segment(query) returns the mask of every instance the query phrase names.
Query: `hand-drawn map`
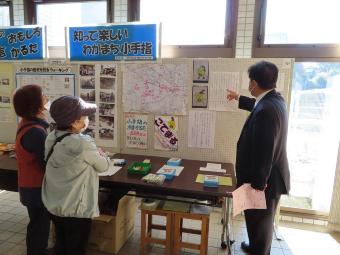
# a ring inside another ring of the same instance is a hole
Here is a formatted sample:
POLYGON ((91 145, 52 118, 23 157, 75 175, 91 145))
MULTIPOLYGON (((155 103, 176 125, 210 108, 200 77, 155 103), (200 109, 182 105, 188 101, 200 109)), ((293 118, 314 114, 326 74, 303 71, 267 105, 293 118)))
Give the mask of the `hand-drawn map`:
POLYGON ((125 68, 123 79, 123 96, 124 112, 145 112, 169 115, 185 115, 186 111, 188 79, 188 66, 185 64, 127 64, 125 68))

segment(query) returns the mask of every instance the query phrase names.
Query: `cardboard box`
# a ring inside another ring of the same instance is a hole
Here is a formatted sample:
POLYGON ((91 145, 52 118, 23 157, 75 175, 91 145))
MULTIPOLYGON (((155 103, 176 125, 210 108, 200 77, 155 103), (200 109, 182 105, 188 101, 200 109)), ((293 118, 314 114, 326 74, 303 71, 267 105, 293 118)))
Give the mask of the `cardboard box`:
POLYGON ((129 196, 125 196, 120 199, 117 211, 116 216, 106 215, 101 215, 98 217, 93 219, 92 224, 91 232, 89 240, 89 248, 100 251, 114 254, 118 253, 121 248, 124 244, 132 235, 134 231, 134 224, 135 220, 136 206, 135 197, 129 196))

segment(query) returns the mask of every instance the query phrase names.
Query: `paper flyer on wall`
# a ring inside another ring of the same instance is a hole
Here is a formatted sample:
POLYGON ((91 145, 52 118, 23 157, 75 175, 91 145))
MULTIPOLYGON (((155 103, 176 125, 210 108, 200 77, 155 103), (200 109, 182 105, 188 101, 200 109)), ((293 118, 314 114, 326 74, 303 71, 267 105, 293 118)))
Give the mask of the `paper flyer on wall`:
MULTIPOLYGON (((48 98, 51 103, 56 99, 62 96, 69 95, 75 95, 75 74, 67 72, 69 70, 68 67, 63 67, 66 69, 61 69, 57 68, 53 69, 54 73, 53 71, 47 67, 36 67, 22 66, 16 70, 22 71, 16 73, 16 79, 17 87, 22 87, 27 85, 34 84, 41 86, 43 92, 48 98), (63 73, 63 70, 65 70, 66 73, 63 73)), ((45 115, 49 123, 53 123, 53 120, 50 116, 48 111, 45 111, 45 115)))
POLYGON ((95 138, 97 145, 105 147, 111 147, 116 146, 115 136, 116 130, 115 116, 116 114, 115 102, 116 94, 116 68, 115 64, 84 64, 79 66, 79 95, 85 102, 94 103, 99 107, 95 115, 90 117, 90 122, 88 130, 88 134, 95 138))
POLYGON ((237 108, 237 103, 234 101, 229 101, 226 99, 227 93, 227 89, 238 92, 240 73, 238 72, 211 72, 209 90, 209 110, 220 111, 235 111, 237 108))
POLYGON ((189 111, 188 138, 188 147, 204 148, 208 148, 213 149, 214 147, 215 136, 216 118, 216 112, 208 111, 189 111))
POLYGON ((137 114, 133 113, 126 113, 125 116, 125 128, 126 126, 125 134, 126 140, 125 138, 125 143, 126 147, 130 148, 147 149, 147 132, 148 116, 146 115, 137 114))
MULTIPOLYGON (((48 73, 40 72, 35 72, 31 71, 29 72, 21 72, 16 74, 17 87, 20 87, 31 84, 35 84, 41 86, 44 94, 48 97, 51 102, 57 98, 66 95, 75 95, 75 75, 71 73, 54 73, 46 72, 48 73)), ((23 67, 21 70, 25 70, 23 67)), ((33 69, 36 70, 41 70, 39 69, 33 69)))
POLYGON ((177 151, 178 149, 178 135, 177 137, 178 129, 178 117, 170 116, 155 116, 154 128, 154 148, 158 150, 177 151))
POLYGON ((0 122, 11 122, 14 120, 12 108, 11 95, 12 90, 13 86, 11 83, 11 79, 7 73, 0 73, 0 122))

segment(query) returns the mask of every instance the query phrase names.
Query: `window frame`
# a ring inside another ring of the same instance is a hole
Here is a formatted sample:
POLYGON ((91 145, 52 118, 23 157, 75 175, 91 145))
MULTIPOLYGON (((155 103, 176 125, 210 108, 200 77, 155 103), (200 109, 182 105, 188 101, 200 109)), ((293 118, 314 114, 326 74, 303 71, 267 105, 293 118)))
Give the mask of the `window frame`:
POLYGON ((260 0, 255 2, 255 12, 253 40, 253 51, 252 57, 257 58, 266 58, 270 57, 273 58, 288 57, 308 60, 309 61, 312 59, 318 59, 317 61, 321 61, 318 58, 340 58, 340 44, 264 44, 265 23, 266 19, 267 0, 260 0))
POLYGON ((63 3, 67 3, 88 2, 96 2, 94 1, 102 2, 106 1, 107 11, 107 23, 111 23, 113 19, 112 20, 113 7, 112 0, 64 0, 60 1, 56 0, 24 0, 24 3, 25 25, 28 25, 37 24, 37 15, 36 8, 37 10, 37 5, 57 3, 61 4, 63 3))
POLYGON ((8 0, 3 0, 5 1, 0 1, 0 5, 1 7, 6 6, 10 7, 9 8, 10 25, 10 26, 14 26, 14 22, 13 7, 13 2, 8 0))
MULTIPOLYGON (((239 0, 227 0, 226 3, 225 32, 225 37, 223 45, 161 45, 161 58, 180 58, 184 57, 189 58, 195 57, 196 58, 214 58, 221 57, 228 58, 235 57, 236 45, 236 34, 238 7, 239 0)), ((140 0, 128 0, 128 22, 136 21, 140 21, 140 0)))

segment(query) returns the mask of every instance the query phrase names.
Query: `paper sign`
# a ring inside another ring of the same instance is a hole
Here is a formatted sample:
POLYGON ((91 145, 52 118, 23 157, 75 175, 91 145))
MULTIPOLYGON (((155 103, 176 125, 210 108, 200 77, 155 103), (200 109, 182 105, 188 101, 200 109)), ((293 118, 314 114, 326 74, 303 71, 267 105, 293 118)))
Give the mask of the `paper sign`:
POLYGON ((260 191, 253 189, 249 183, 246 183, 241 186, 233 192, 232 191, 233 199, 233 215, 234 217, 243 211, 247 209, 266 209, 266 201, 264 191, 260 191))

